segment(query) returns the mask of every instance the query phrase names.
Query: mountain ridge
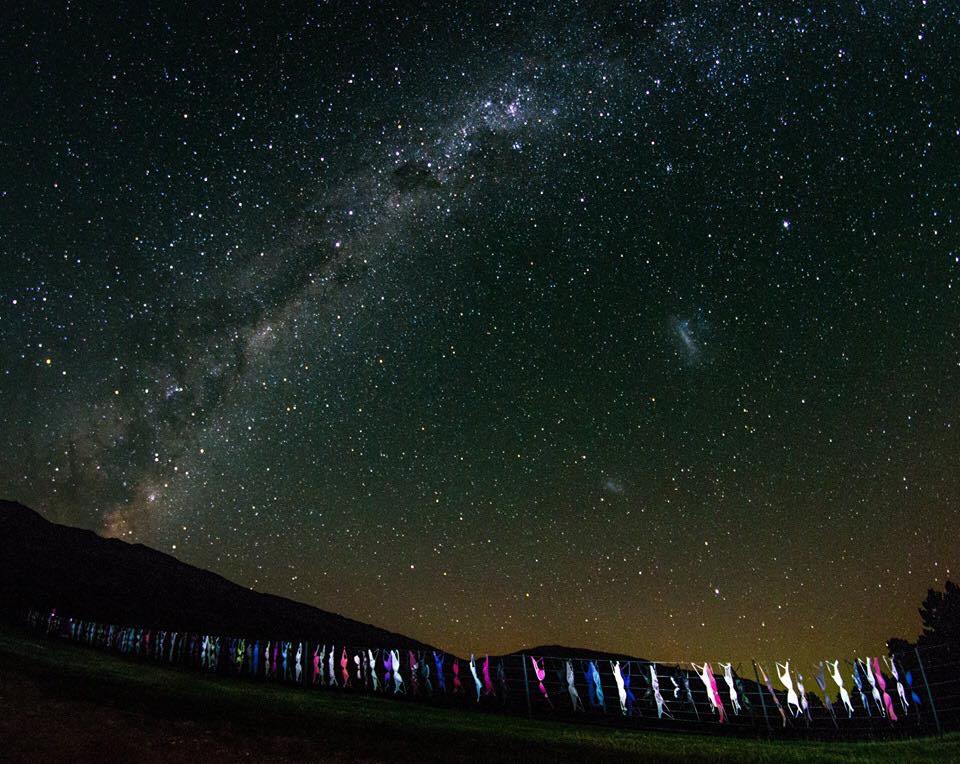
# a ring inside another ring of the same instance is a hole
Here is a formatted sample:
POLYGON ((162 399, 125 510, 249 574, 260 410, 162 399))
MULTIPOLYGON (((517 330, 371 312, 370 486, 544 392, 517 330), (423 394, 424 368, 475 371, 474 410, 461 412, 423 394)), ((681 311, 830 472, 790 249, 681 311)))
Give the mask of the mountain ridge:
MULTIPOLYGON (((301 635, 361 646, 386 646, 419 649, 440 649, 415 639, 294 600, 241 586, 218 573, 190 565, 163 551, 141 544, 101 536, 91 530, 55 523, 21 503, 0 499, 0 611, 57 608, 62 614, 74 618, 181 631, 266 638, 301 635), (43 551, 56 550, 55 560, 46 560, 64 568, 56 571, 38 561, 45 560, 43 551), (200 601, 190 602, 190 592, 199 592, 200 601), (157 599, 160 603, 149 607, 144 602, 157 599)), ((602 660, 646 660, 641 658, 580 647, 544 644, 521 647, 499 657, 521 654, 602 660)))
POLYGON ((419 640, 280 596, 252 590, 211 571, 197 568, 153 547, 102 537, 90 530, 52 523, 24 504, 0 499, 0 609, 11 611, 33 608, 54 608, 71 617, 160 629, 264 638, 301 635, 366 646, 386 645, 411 649, 434 649, 419 640))

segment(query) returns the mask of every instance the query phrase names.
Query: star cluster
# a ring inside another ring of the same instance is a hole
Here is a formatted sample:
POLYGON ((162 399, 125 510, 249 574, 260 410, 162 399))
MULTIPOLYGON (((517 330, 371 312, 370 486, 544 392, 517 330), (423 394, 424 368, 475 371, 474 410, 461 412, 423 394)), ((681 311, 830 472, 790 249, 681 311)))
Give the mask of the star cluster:
POLYGON ((336 3, 266 15, 243 5, 189 13, 176 4, 114 13, 70 6, 43 16, 6 10, 0 38, 14 59, 3 76, 0 279, 0 490, 51 518, 159 548, 250 586, 303 600, 458 651, 501 651, 549 641, 667 659, 838 654, 877 647, 897 632, 913 636, 921 594, 956 567, 960 389, 960 246, 958 13, 949 3, 707 4, 533 3, 438 8, 336 3))

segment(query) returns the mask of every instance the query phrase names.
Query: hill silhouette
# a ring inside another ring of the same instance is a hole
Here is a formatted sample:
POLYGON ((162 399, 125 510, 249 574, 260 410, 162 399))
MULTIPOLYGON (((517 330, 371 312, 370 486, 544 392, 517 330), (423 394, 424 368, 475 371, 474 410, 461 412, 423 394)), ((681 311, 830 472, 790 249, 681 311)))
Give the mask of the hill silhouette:
POLYGON ((509 654, 511 655, 524 654, 536 656, 545 656, 597 660, 638 661, 649 664, 649 660, 641 657, 619 653, 614 653, 587 648, 569 646, 554 644, 526 647, 509 654))
POLYGON ((361 645, 387 645, 398 648, 423 649, 431 647, 414 639, 282 597, 250 590, 211 572, 188 565, 171 556, 145 546, 101 537, 87 530, 51 523, 33 510, 19 503, 0 500, 0 609, 8 611, 56 608, 65 615, 108 623, 141 625, 148 628, 265 638, 283 634, 361 645))

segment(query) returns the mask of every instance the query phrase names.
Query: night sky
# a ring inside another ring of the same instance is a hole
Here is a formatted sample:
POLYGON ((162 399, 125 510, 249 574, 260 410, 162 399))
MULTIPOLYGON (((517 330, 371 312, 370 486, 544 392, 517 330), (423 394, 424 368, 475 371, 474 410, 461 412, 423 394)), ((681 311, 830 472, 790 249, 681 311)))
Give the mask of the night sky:
POLYGON ((0 105, 0 495, 29 504, 51 519, 146 544, 245 584, 391 628, 462 654, 556 642, 664 659, 821 657, 881 650, 887 637, 917 635, 919 600, 960 566, 960 235, 960 11, 952 1, 787 4, 534 2, 391 7, 379 2, 270 10, 151 3, 153 10, 91 10, 92 2, 0 10, 0 105))

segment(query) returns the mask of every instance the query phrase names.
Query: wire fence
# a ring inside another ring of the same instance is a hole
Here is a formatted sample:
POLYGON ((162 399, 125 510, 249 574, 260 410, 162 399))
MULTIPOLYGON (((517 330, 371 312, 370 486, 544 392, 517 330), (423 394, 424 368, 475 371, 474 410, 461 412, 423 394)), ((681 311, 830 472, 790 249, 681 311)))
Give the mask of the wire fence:
POLYGON ((845 740, 891 738, 937 734, 960 727, 960 649, 946 645, 847 660, 825 660, 804 674, 788 662, 768 665, 718 662, 665 664, 610 656, 517 654, 463 658, 437 651, 337 644, 306 639, 262 639, 159 630, 74 619, 52 612, 29 611, 24 617, 29 627, 48 636, 73 641, 124 657, 255 682, 285 684, 316 692, 367 693, 403 701, 475 709, 479 711, 630 728, 773 737, 845 740))

